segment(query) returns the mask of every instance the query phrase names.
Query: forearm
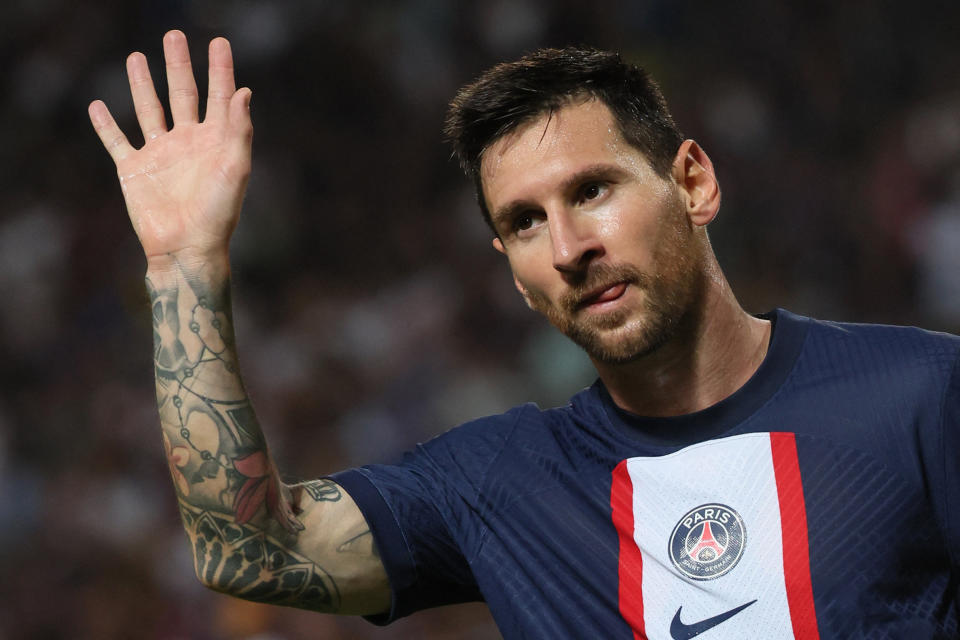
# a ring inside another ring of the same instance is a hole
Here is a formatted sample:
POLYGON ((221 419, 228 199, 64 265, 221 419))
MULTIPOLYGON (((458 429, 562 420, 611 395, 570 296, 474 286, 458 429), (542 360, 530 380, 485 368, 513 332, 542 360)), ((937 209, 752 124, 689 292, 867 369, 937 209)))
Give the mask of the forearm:
POLYGON ((146 279, 152 306, 157 399, 165 448, 198 578, 208 587, 247 599, 334 613, 377 613, 389 608, 389 588, 367 524, 351 498, 328 479, 288 487, 280 481, 239 372, 230 301, 229 265, 225 253, 222 257, 152 263, 146 279))
MULTIPOLYGON (((192 544, 198 576, 210 586, 235 593, 253 585, 240 574, 249 569, 249 558, 232 569, 227 561, 233 545, 254 535, 262 547, 267 536, 285 547, 292 546, 302 525, 293 513, 289 493, 277 476, 264 438, 239 373, 230 301, 229 267, 225 258, 211 261, 196 261, 194 267, 173 259, 161 267, 153 266, 148 270, 147 283, 152 305, 156 390, 164 445, 188 536, 192 544)), ((268 561, 265 553, 259 571, 266 570, 268 561)), ((261 593, 263 600, 271 594, 261 593)))
POLYGON ((242 522, 251 520, 254 514, 244 502, 246 480, 262 478, 264 486, 269 486, 269 468, 261 463, 256 477, 242 471, 250 464, 247 460, 268 462, 265 443, 238 370, 230 304, 229 267, 208 263, 193 269, 172 259, 168 268, 148 270, 147 285, 151 300, 154 334, 154 360, 157 400, 164 440, 178 497, 189 505, 232 515, 242 522))

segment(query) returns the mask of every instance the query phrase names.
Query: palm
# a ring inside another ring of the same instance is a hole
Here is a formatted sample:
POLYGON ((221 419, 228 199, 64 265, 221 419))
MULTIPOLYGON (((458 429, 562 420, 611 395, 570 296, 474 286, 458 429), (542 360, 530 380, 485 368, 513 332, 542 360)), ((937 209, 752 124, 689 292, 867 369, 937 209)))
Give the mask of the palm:
POLYGON ((222 129, 212 130, 207 124, 194 124, 178 127, 117 162, 117 169, 130 218, 147 257, 175 253, 186 248, 210 245, 225 239, 236 225, 249 159, 234 152, 222 129))
POLYGON ((173 128, 168 130, 144 57, 137 52, 128 58, 127 69, 138 118, 146 143, 140 150, 131 146, 102 102, 91 103, 90 116, 96 130, 115 163, 131 221, 148 259, 161 256, 173 256, 185 251, 199 253, 224 250, 236 225, 250 167, 250 143, 252 132, 248 110, 249 90, 235 90, 231 52, 225 39, 214 40, 210 46, 210 86, 206 117, 202 123, 198 121, 196 88, 185 39, 180 32, 170 32, 164 41, 173 128))

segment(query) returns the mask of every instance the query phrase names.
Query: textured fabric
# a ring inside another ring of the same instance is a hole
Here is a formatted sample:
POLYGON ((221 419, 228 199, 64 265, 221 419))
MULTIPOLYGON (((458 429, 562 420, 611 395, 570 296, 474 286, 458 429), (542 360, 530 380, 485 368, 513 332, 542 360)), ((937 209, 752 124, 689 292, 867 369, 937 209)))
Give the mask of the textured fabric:
POLYGON ((418 447, 397 464, 354 468, 332 477, 352 495, 370 522, 393 588, 392 612, 374 622, 385 623, 423 608, 468 600, 486 600, 505 638, 850 638, 942 638, 957 637, 957 568, 960 545, 960 423, 959 338, 915 329, 815 321, 780 310, 769 315, 775 326, 768 355, 754 376, 735 394, 702 412, 673 418, 643 418, 617 409, 600 381, 573 397, 567 406, 543 411, 531 404, 462 425, 418 447))

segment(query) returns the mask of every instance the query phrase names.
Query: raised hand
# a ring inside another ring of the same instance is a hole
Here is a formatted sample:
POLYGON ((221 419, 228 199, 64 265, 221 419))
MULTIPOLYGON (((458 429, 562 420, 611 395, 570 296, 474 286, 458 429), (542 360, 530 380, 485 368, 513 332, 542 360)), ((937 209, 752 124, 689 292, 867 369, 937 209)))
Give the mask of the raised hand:
POLYGON ((181 31, 169 31, 163 41, 173 127, 169 129, 144 55, 136 51, 128 57, 126 67, 137 118, 146 143, 137 150, 131 145, 104 103, 98 99, 89 105, 88 112, 96 132, 115 163, 130 218, 148 260, 148 266, 169 263, 170 259, 200 262, 216 257, 226 258, 229 239, 237 222, 249 174, 253 130, 249 112, 250 89, 236 89, 231 48, 226 38, 215 38, 209 44, 209 87, 205 117, 200 123, 198 113, 198 93, 185 36, 181 31))

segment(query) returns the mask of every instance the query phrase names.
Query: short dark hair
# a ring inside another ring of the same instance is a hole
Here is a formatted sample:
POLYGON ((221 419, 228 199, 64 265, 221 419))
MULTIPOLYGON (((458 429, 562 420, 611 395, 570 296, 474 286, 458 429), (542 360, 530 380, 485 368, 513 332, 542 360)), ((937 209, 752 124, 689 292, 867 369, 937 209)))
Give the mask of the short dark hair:
POLYGON ((444 133, 463 169, 476 185, 478 203, 489 226, 493 226, 484 198, 480 174, 482 155, 491 144, 528 121, 544 114, 551 114, 578 98, 599 99, 610 109, 624 139, 646 156, 652 167, 662 177, 669 175, 675 155, 684 138, 673 120, 659 86, 648 73, 638 66, 623 62, 618 54, 589 48, 568 47, 560 49, 540 49, 516 61, 498 64, 461 89, 451 103, 445 123, 444 133))

